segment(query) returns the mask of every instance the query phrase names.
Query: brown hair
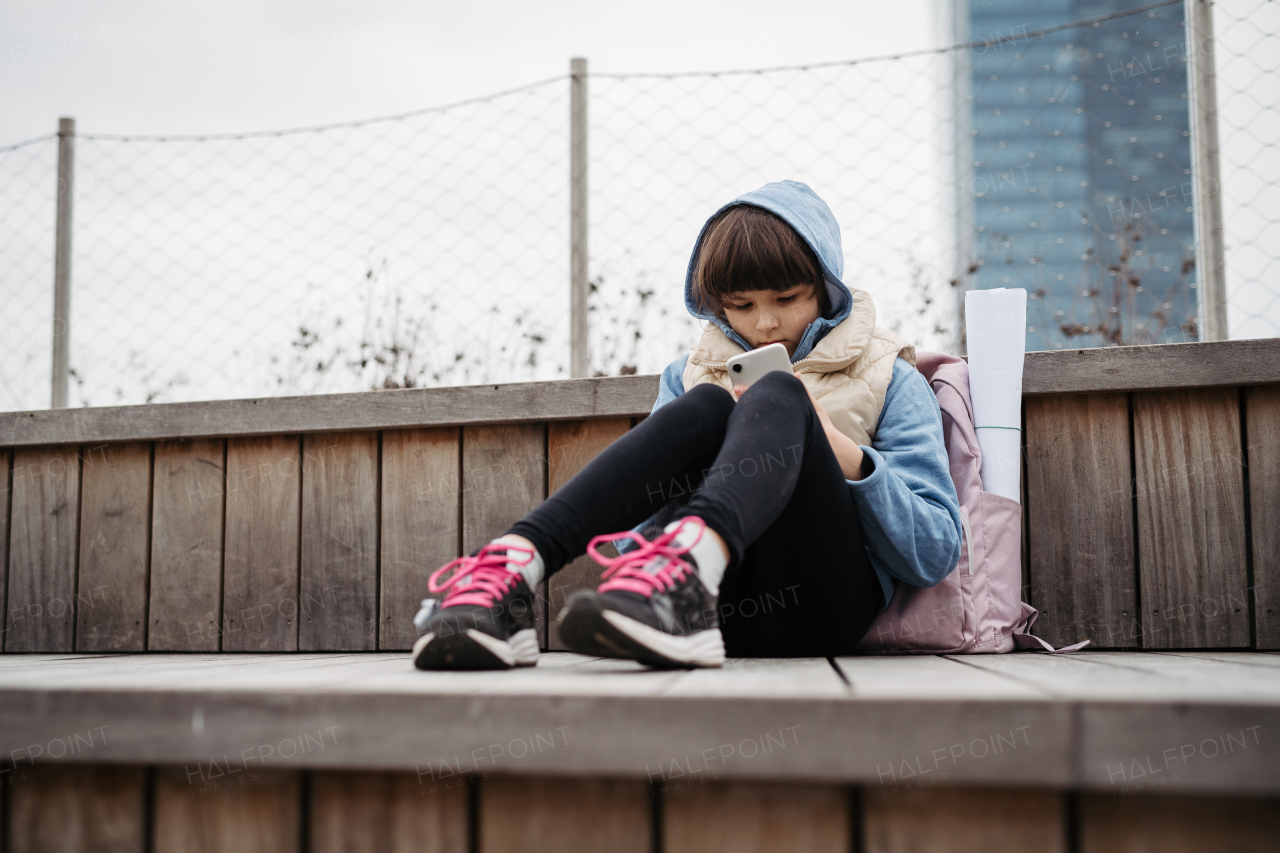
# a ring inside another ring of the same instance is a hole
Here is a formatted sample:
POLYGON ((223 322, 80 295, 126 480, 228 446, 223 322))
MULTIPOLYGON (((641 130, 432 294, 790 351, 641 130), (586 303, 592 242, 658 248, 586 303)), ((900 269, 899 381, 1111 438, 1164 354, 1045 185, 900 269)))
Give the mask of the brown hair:
POLYGON ((791 226, 778 216, 761 208, 748 205, 736 205, 721 212, 709 223, 703 236, 692 283, 695 300, 718 315, 723 315, 723 300, 730 293, 753 290, 785 290, 800 284, 812 284, 823 316, 829 312, 829 301, 821 265, 811 247, 791 226))

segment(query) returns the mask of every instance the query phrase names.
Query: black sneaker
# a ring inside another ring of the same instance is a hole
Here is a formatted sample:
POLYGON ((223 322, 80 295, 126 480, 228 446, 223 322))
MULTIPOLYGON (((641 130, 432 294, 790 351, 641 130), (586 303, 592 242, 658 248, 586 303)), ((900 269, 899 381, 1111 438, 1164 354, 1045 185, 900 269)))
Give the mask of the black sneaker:
MULTIPOLYGON (((672 541, 683 527, 666 534, 659 529, 646 530, 649 540, 631 531, 592 538, 587 552, 606 568, 603 582, 595 592, 584 590, 573 593, 559 617, 559 636, 571 650, 587 655, 632 659, 657 668, 722 667, 726 656, 716 610, 716 599, 701 582, 694 558, 672 541), (629 537, 640 546, 615 559, 603 556, 595 549, 596 544, 629 537)), ((690 516, 683 520, 705 529, 702 519, 690 516)))
POLYGON ((415 619, 420 635, 413 648, 414 666, 424 670, 485 670, 537 665, 539 650, 534 617, 534 596, 521 573, 507 568, 511 560, 506 551, 526 551, 532 560, 532 550, 503 543, 490 543, 473 555, 455 559, 432 574, 427 585, 431 592, 449 591, 437 609, 434 602, 424 602, 424 608, 415 619))

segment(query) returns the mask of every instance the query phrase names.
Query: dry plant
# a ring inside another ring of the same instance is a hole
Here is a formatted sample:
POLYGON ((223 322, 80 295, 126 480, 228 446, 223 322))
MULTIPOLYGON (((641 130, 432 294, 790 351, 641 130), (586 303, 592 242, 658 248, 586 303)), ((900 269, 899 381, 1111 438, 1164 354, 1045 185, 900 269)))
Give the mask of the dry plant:
MULTIPOLYGON (((538 365, 548 338, 544 331, 528 327, 525 316, 508 316, 497 302, 475 318, 469 328, 440 328, 439 304, 433 297, 407 298, 405 285, 393 278, 386 258, 367 265, 360 297, 359 323, 356 327, 326 305, 303 304, 304 318, 290 344, 291 354, 276 377, 278 389, 291 393, 317 393, 330 390, 372 390, 486 383, 495 375, 509 376, 532 372, 538 365)), ((274 356, 271 361, 279 367, 283 360, 274 356)))
MULTIPOLYGON (((1135 216, 1114 229, 1091 220, 1086 210, 1079 213, 1090 232, 1078 269, 1077 278, 1070 288, 1036 286, 1037 282, 1011 282, 1010 286, 1028 289, 1028 329, 1056 329, 1072 347, 1122 346, 1151 344, 1198 338, 1198 323, 1189 285, 1196 261, 1184 248, 1181 258, 1162 265, 1155 263, 1150 246, 1167 232, 1155 218, 1135 216), (1179 300, 1192 302, 1176 307, 1179 300)), ((1003 261, 1008 267, 1016 263, 1010 248, 1014 241, 1010 234, 990 232, 979 255, 983 260, 971 264, 960 279, 951 280, 952 287, 972 282, 972 277, 986 264, 1003 261)), ((1034 268, 1042 268, 1043 258, 1034 255, 1028 259, 1034 268)), ((960 345, 964 349, 963 322, 960 323, 960 345)))

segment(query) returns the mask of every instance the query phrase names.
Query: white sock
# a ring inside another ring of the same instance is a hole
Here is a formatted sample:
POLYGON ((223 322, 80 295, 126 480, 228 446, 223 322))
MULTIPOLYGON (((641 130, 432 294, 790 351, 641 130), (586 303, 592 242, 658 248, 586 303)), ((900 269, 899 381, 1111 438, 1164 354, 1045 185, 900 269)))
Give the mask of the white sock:
MULTIPOLYGON (((719 544, 695 523, 687 523, 674 539, 674 543, 682 547, 692 545, 688 552, 696 562, 700 579, 711 594, 718 595, 719 585, 726 568, 727 560, 719 544)), ((685 519, 680 519, 667 525, 664 529, 664 534, 680 528, 685 519)))
MULTIPOLYGON (((508 563, 508 568, 513 571, 517 571, 522 574, 531 590, 535 590, 545 575, 545 567, 542 556, 535 548, 533 552, 533 557, 526 565, 519 565, 527 556, 527 552, 523 550, 508 550, 507 554, 514 561, 508 563)), ((498 537, 492 542, 499 543, 519 544, 522 548, 527 547, 515 540, 514 535, 498 537)))

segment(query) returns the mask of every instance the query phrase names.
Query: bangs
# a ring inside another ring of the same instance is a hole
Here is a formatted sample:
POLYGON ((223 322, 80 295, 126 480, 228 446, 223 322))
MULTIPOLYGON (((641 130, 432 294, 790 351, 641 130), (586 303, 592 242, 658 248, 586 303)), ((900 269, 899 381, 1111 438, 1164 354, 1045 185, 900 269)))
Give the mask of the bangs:
POLYGON ((704 235, 694 275, 693 288, 700 302, 720 313, 724 298, 731 293, 755 290, 782 291, 798 285, 813 285, 825 316, 828 302, 821 266, 814 252, 793 228, 776 215, 755 206, 736 205, 722 212, 710 223, 704 235))

